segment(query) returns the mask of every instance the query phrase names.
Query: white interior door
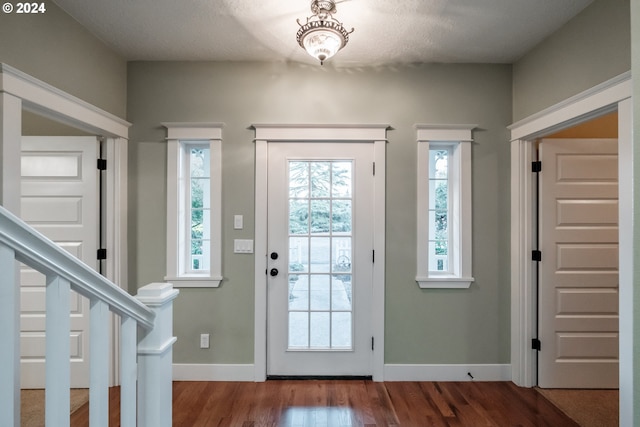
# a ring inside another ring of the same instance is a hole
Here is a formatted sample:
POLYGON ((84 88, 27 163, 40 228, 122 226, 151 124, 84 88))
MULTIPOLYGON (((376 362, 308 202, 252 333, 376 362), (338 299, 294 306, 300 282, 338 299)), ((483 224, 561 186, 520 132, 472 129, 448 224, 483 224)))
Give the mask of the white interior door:
POLYGON ((541 388, 618 388, 618 366, 618 144, 616 139, 570 139, 543 139, 539 151, 541 160, 539 208, 539 235, 542 260, 539 265, 539 336, 542 346, 538 356, 538 383, 541 388))
POLYGON ((271 376, 367 376, 372 374, 372 341, 371 312, 373 259, 373 144, 343 143, 270 143, 268 149, 268 290, 267 373, 271 376))
MULTIPOLYGON (((98 247, 98 173, 96 165, 98 143, 95 137, 22 137, 21 213, 24 221, 93 268, 97 268, 96 252, 98 247)), ((45 276, 22 265, 21 272, 21 388, 44 388, 45 368, 45 276)), ((88 354, 89 348, 89 300, 71 291, 71 327, 69 344, 71 349, 71 388, 88 388, 89 378, 88 354)))

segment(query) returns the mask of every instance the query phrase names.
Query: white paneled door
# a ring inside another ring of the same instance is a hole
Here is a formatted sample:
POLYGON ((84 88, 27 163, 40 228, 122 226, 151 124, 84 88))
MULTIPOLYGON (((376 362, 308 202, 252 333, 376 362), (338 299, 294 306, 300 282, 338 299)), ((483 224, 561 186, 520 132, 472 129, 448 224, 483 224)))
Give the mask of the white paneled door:
POLYGON ((540 174, 539 220, 539 235, 542 260, 539 265, 539 334, 540 342, 538 383, 541 388, 618 388, 618 364, 618 142, 614 139, 543 139, 539 150, 542 167, 540 174))
POLYGON ((372 374, 372 341, 371 312, 373 257, 373 145, 354 143, 270 143, 268 150, 268 293, 268 355, 267 368, 269 376, 367 376, 372 374))
MULTIPOLYGON (((96 164, 98 143, 95 137, 22 137, 21 213, 22 219, 66 250, 93 268, 97 268, 98 228, 98 172, 96 164)), ((43 388, 45 376, 45 276, 23 266, 21 270, 21 388, 43 388)), ((88 388, 89 378, 88 354, 89 346, 89 303, 87 299, 71 291, 71 328, 68 345, 71 349, 71 388, 88 388)))

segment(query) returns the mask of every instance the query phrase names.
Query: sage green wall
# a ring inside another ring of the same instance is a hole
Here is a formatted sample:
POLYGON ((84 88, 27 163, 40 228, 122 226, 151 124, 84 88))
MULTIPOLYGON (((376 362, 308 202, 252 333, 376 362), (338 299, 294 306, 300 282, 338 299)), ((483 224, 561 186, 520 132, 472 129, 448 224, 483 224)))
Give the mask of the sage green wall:
POLYGON ((183 289, 175 304, 175 333, 178 338, 173 357, 176 363, 252 363, 254 338, 254 256, 233 254, 233 238, 254 238, 254 133, 247 128, 253 123, 390 123, 387 166, 386 363, 509 363, 510 322, 509 245, 509 151, 507 127, 512 118, 511 65, 425 65, 348 69, 278 63, 133 62, 129 64, 128 97, 128 120, 132 122, 130 150, 130 254, 130 283, 139 286, 163 279, 165 272, 166 131, 159 124, 165 121, 192 122, 205 121, 224 122, 223 135, 223 285, 217 289, 183 289), (478 124, 473 147, 474 241, 473 271, 476 281, 469 290, 420 290, 416 284, 416 123, 478 124), (199 333, 211 333, 211 350, 198 349, 199 333), (233 230, 233 214, 244 214, 245 230, 233 230))
POLYGON ((126 61, 89 32, 51 1, 45 1, 46 12, 41 14, 13 14, 0 13, 0 62, 5 63, 94 105, 119 117, 124 118, 126 114, 126 61))
POLYGON ((629 0, 595 0, 594 2, 555 33, 538 45, 513 65, 513 118, 514 122, 542 110, 605 81, 630 70, 630 7, 629 0))
MULTIPOLYGON (((633 303, 634 308, 633 331, 633 390, 634 426, 640 425, 640 163, 637 159, 640 159, 640 83, 636 77, 633 83, 633 120, 634 172, 634 228, 634 256, 633 279, 634 288, 633 303)), ((632 55, 632 76, 640 76, 640 0, 631 0, 632 55)))

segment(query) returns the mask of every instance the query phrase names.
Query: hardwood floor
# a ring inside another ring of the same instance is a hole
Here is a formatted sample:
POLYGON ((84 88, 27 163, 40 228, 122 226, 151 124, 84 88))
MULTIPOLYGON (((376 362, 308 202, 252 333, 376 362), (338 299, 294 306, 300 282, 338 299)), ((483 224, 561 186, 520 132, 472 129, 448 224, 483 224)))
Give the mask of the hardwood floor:
MULTIPOLYGON (((283 380, 260 383, 242 382, 175 382, 173 389, 173 427, 228 426, 249 427, 269 426, 294 427, 351 427, 355 426, 452 427, 536 427, 540 426, 559 427, 580 427, 533 389, 520 388, 509 382, 393 382, 379 383, 361 380, 311 380, 303 381, 283 380)), ((119 427, 119 390, 115 387, 111 392, 111 427, 119 427)), ((88 404, 72 414, 71 427, 88 427, 88 404)))

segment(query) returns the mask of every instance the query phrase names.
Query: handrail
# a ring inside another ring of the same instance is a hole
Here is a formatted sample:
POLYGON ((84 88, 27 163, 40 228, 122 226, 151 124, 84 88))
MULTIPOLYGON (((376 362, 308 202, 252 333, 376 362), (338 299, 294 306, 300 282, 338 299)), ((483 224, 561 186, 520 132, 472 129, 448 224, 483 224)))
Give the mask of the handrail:
POLYGON ((88 298, 95 297, 108 304, 111 310, 119 315, 132 318, 143 328, 149 330, 154 326, 155 313, 123 290, 64 250, 47 238, 29 226, 2 206, 0 206, 0 241, 15 251, 15 259, 46 275, 57 275, 69 281, 73 290, 88 298))

